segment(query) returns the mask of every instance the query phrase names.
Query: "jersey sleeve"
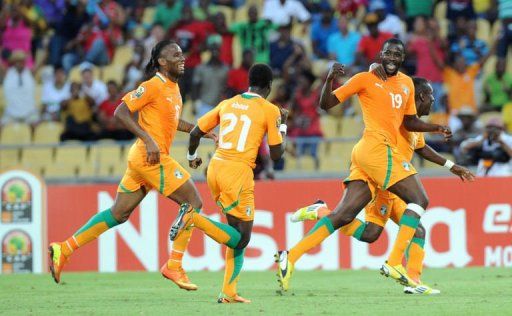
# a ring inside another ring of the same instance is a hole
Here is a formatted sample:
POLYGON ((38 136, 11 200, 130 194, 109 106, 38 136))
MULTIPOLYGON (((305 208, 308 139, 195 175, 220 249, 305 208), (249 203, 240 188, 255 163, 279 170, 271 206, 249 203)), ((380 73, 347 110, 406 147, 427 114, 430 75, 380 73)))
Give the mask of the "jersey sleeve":
POLYGON ((156 90, 153 84, 147 81, 141 84, 138 88, 132 91, 127 93, 122 99, 128 107, 131 112, 139 111, 140 110, 147 105, 151 103, 154 97, 156 90))
POLYGON ((416 149, 420 149, 424 147, 425 147, 426 143, 425 140, 424 135, 423 133, 419 133, 419 134, 418 140, 416 144, 415 151, 416 149))
POLYGON ((202 132, 207 133, 216 127, 220 122, 220 112, 223 103, 221 103, 200 118, 198 120, 197 125, 202 132))
POLYGON ((341 86, 332 92, 337 98, 341 102, 345 101, 348 98, 364 89, 364 84, 365 78, 367 73, 359 73, 354 76, 347 81, 341 86))
POLYGON ((268 145, 272 146, 282 144, 283 140, 282 136, 279 130, 279 126, 281 125, 281 114, 278 107, 273 104, 266 112, 267 136, 268 134, 268 145))
POLYGON ((405 110, 404 115, 415 115, 417 114, 415 100, 415 91, 414 86, 412 82, 412 80, 410 80, 409 89, 410 90, 408 94, 409 94, 407 101, 405 110))

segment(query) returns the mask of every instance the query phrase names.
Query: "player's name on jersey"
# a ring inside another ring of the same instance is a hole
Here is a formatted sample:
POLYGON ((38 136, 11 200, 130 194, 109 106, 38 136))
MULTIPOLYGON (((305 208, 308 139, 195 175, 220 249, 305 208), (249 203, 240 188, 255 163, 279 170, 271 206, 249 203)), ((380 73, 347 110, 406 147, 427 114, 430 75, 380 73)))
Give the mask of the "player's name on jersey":
POLYGON ((248 105, 244 104, 240 104, 240 103, 235 102, 231 104, 231 107, 238 109, 244 110, 248 110, 248 105))

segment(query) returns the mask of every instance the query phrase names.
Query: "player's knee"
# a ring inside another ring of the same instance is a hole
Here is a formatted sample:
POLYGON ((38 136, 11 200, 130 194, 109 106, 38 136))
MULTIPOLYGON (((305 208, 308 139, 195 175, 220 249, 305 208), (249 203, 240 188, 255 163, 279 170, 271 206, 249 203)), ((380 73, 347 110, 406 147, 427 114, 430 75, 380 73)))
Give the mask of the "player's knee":
POLYGON ((376 241, 380 235, 373 232, 369 232, 369 233, 364 232, 362 236, 361 237, 360 241, 362 241, 368 243, 372 243, 376 241))
POLYGON ((242 237, 241 239, 235 248, 236 249, 245 249, 248 245, 250 241, 250 236, 246 237, 242 237))
POLYGON ((425 239, 426 235, 426 232, 424 227, 420 223, 416 230, 414 237, 422 239, 425 239))

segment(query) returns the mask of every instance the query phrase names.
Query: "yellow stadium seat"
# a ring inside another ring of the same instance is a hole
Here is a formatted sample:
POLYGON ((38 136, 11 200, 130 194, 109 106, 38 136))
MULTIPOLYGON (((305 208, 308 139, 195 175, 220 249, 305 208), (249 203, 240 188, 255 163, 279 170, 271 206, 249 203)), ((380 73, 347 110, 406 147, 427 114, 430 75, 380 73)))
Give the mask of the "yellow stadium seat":
POLYGON ((87 147, 79 142, 74 142, 69 141, 64 143, 65 144, 56 148, 55 159, 55 165, 59 166, 63 166, 64 170, 68 166, 72 166, 72 169, 77 170, 78 168, 87 164, 87 147))
POLYGON ((364 127, 361 117, 357 116, 353 117, 343 117, 341 127, 341 135, 344 137, 358 137, 362 134, 364 127))
POLYGON ((0 88, 0 116, 4 114, 3 113, 5 106, 5 104, 4 89, 2 85, 0 88))
MULTIPOLYGON (((422 168, 427 169, 443 169, 444 167, 424 159, 423 160, 422 168)), ((446 153, 442 153, 442 156, 450 160, 455 161, 455 159, 454 155, 446 153)), ((420 166, 422 164, 417 164, 417 166, 420 166)))
POLYGON ((237 36, 236 35, 233 39, 232 47, 233 61, 233 67, 236 68, 240 66, 241 64, 243 49, 239 40, 237 36))
POLYGON ((321 127, 323 134, 327 137, 340 137, 341 135, 342 119, 343 118, 330 115, 325 115, 321 116, 321 127))
POLYGON ((7 124, 2 128, 0 136, 0 144, 12 144, 16 145, 29 144, 31 143, 31 128, 28 124, 22 123, 11 123, 7 124))
POLYGON ((20 149, 1 149, 0 152, 0 171, 12 168, 20 165, 19 158, 20 149))
POLYGON ((40 148, 39 146, 34 148, 23 148, 21 155, 21 165, 25 168, 32 170, 39 174, 43 174, 47 166, 53 164, 53 153, 54 149, 49 147, 40 148))
MULTIPOLYGON (((186 157, 188 149, 186 145, 182 144, 184 145, 176 145, 171 148, 171 150, 170 155, 181 165, 186 168, 188 168, 188 161, 186 157)), ((200 157, 204 160, 202 161, 205 162, 207 157, 200 157)))
POLYGON ((127 45, 123 45, 125 46, 120 46, 116 48, 114 56, 112 63, 117 65, 123 67, 131 61, 133 56, 133 48, 127 45))
POLYGON ((321 171, 337 171, 349 169, 352 150, 357 141, 345 141, 343 142, 332 142, 326 145, 326 154, 320 157, 321 159, 321 171))
POLYGON ((36 126, 34 133, 34 137, 33 142, 37 144, 54 144, 60 142, 60 137, 63 131, 63 124, 59 122, 42 122, 36 126))
POLYGON ((312 64, 312 71, 315 76, 319 78, 323 78, 324 75, 328 72, 329 68, 329 61, 326 59, 316 59, 318 60, 314 60, 312 64))
POLYGON ((101 73, 102 71, 102 81, 106 83, 111 80, 115 81, 119 86, 123 83, 124 67, 120 65, 116 64, 110 64, 110 65, 103 67, 101 73))
POLYGON ((143 14, 142 21, 143 23, 148 25, 152 25, 154 21, 154 17, 156 9, 155 7, 146 7, 143 14))
POLYGON ((446 19, 447 5, 447 3, 443 1, 441 1, 435 6, 434 13, 435 18, 438 20, 446 19))
POLYGON ((38 84, 36 84, 34 92, 34 96, 36 108, 40 111, 41 111, 42 107, 41 99, 42 91, 42 85, 38 84))
POLYGON ((477 26, 477 38, 487 42, 488 45, 491 44, 491 26, 489 22, 485 19, 480 18, 476 20, 477 26))
POLYGON ((91 147, 89 157, 89 163, 92 167, 94 174, 100 176, 111 176, 113 173, 116 166, 120 163, 122 147, 114 142, 110 141, 100 142, 96 145, 91 147))
MULTIPOLYGON (((247 2, 246 4, 238 8, 235 12, 235 16, 234 21, 239 22, 244 22, 248 21, 248 10, 250 6, 247 2)), ((261 12, 260 13, 261 15, 261 12)))
POLYGON ((282 79, 279 78, 272 81, 272 88, 270 93, 268 97, 267 96, 267 100, 272 100, 275 96, 277 92, 279 86, 284 82, 283 79, 282 79))
POLYGON ((77 169, 74 165, 64 164, 54 163, 47 166, 46 166, 44 174, 46 178, 75 178, 77 175, 77 169))

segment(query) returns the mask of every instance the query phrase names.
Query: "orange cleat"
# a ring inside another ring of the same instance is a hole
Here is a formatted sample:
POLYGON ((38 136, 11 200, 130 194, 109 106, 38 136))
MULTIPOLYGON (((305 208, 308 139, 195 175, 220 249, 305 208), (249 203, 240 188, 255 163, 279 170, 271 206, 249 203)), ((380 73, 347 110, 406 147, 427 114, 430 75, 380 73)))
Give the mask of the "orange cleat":
POLYGON ((50 269, 53 278, 56 283, 60 283, 60 275, 62 271, 63 267, 68 260, 62 252, 62 247, 61 243, 56 242, 49 244, 48 251, 48 265, 50 269))
POLYGON ((167 267, 167 263, 165 263, 160 269, 162 276, 170 280, 176 284, 179 288, 189 291, 194 291, 198 289, 198 286, 190 282, 190 281, 183 268, 179 268, 178 270, 172 270, 167 267))
POLYGON ((232 297, 228 296, 223 293, 221 293, 217 301, 217 302, 221 304, 224 303, 251 303, 251 300, 246 299, 236 294, 232 297))

